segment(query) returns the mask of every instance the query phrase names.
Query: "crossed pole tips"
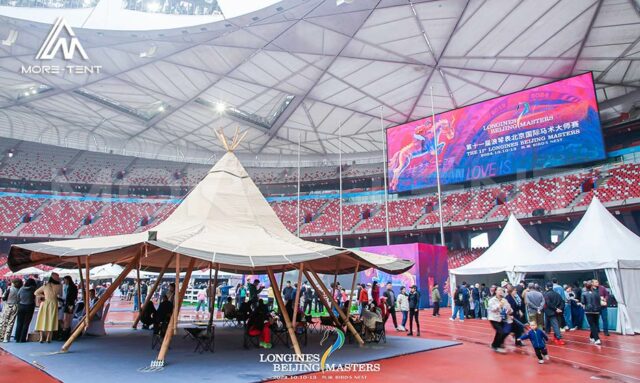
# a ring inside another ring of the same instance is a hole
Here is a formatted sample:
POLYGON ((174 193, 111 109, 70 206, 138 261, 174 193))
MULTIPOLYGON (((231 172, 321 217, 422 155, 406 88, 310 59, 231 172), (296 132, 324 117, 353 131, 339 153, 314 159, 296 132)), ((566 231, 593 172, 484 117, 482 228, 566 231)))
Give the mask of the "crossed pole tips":
POLYGON ((233 152, 237 148, 248 132, 248 130, 243 131, 245 132, 240 132, 239 127, 236 127, 234 134, 230 142, 226 137, 223 132, 221 132, 216 129, 214 129, 215 134, 221 142, 223 146, 227 152, 233 152))

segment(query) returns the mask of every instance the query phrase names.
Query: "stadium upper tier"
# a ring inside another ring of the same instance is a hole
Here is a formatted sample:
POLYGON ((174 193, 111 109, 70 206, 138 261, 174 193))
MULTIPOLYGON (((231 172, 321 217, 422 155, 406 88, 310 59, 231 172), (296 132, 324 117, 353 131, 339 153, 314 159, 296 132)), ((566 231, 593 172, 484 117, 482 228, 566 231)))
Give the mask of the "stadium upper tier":
MULTIPOLYGON (((0 143, 0 179, 20 180, 97 185, 173 186, 195 186, 206 174, 212 165, 156 160, 72 149, 18 140, 4 139, 0 143)), ((285 184, 297 182, 297 167, 247 167, 248 172, 257 184, 285 184)), ((301 180, 305 182, 337 179, 339 170, 337 166, 301 167, 301 180)), ((383 171, 382 164, 365 164, 361 165, 343 165, 343 178, 353 178, 376 175, 381 176, 383 171)))
MULTIPOLYGON (((477 225, 505 221, 512 212, 518 217, 561 216, 584 210, 594 195, 610 206, 628 206, 640 204, 640 163, 628 163, 581 170, 559 175, 445 192, 442 199, 442 212, 446 227, 477 225)), ((65 238, 121 234, 143 231, 158 224, 171 212, 180 200, 163 198, 150 199, 119 198, 106 195, 99 196, 76 193, 53 193, 49 191, 29 194, 16 190, 6 189, 0 192, 0 235, 19 237, 58 237, 65 238)), ((436 229, 439 219, 436 194, 426 194, 420 196, 390 200, 389 205, 389 223, 391 231, 406 231, 436 229)), ((334 195, 305 195, 300 204, 300 232, 303 237, 335 236, 339 230, 339 202, 334 195)), ((346 235, 384 232, 385 228, 385 210, 379 195, 365 197, 346 194, 343 209, 343 230, 346 235)), ((273 197, 270 202, 279 217, 291 232, 298 231, 296 197, 273 197)))

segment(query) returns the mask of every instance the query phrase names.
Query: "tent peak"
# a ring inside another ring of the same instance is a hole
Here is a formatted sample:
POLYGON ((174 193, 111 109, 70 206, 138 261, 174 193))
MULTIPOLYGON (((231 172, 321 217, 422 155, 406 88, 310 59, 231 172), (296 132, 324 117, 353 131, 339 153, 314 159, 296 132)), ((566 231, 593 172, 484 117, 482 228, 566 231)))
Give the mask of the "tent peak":
POLYGON ((248 132, 248 130, 243 131, 245 132, 240 132, 237 126, 235 132, 230 143, 224 134, 224 132, 220 132, 216 129, 214 129, 215 133, 220 140, 227 152, 233 152, 237 148, 248 132))

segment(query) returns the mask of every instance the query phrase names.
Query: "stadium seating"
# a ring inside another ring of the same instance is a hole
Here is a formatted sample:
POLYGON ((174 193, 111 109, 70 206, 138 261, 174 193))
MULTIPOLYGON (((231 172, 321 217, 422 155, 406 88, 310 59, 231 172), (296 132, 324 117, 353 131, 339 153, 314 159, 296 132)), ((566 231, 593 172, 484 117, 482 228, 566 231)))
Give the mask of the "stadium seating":
POLYGON ((451 269, 457 268, 463 266, 479 257, 486 249, 484 248, 476 248, 472 249, 448 250, 448 268, 451 269))
POLYGON ((596 188, 586 193, 577 205, 582 206, 588 205, 594 196, 597 196, 602 202, 619 201, 631 198, 640 198, 640 164, 625 164, 609 170, 609 175, 604 177, 596 182, 596 188))
POLYGON ((44 235, 56 236, 59 235, 73 235, 81 226, 85 218, 90 215, 95 215, 104 204, 102 202, 92 201, 54 200, 44 207, 40 214, 36 216, 34 221, 28 223, 20 230, 19 234, 44 235))
MULTIPOLYGON (((443 196, 442 211, 445 224, 465 223, 472 220, 505 220, 510 213, 530 216, 537 208, 548 212, 569 207, 587 205, 596 194, 603 202, 624 201, 630 198, 640 198, 640 164, 625 164, 612 167, 602 171, 598 169, 582 170, 567 174, 484 187, 448 191, 443 196), (581 186, 592 179, 596 179, 596 188, 583 192, 581 186), (498 198, 505 198, 504 204, 498 204, 498 198)), ((0 196, 0 233, 10 233, 18 229, 18 234, 57 236, 99 236, 129 233, 149 229, 160 223, 172 212, 176 205, 172 202, 162 203, 155 201, 135 203, 110 201, 110 195, 102 194, 104 200, 91 202, 68 199, 51 200, 43 198, 0 196), (26 213, 35 214, 33 222, 22 224, 21 219, 26 213), (93 215, 93 222, 86 226, 84 221, 89 215, 93 215)), ((436 225, 439 221, 438 197, 432 193, 422 196, 394 199, 389 202, 389 225, 391 230, 427 225, 436 225)), ((301 200, 301 236, 315 236, 338 232, 340 227, 338 199, 316 199, 301 200)), ((385 231, 385 215, 384 206, 381 202, 356 202, 345 200, 343 206, 343 229, 345 233, 358 233, 381 232, 385 231)), ((293 233, 297 230, 297 201, 293 198, 271 203, 272 207, 285 226, 293 233)), ((135 182, 154 182, 169 185, 177 167, 164 169, 165 175, 132 171, 123 181, 136 177, 135 182)), ((185 167, 185 179, 196 180, 206 174, 207 165, 185 167)), ((257 171, 270 182, 276 180, 273 168, 257 171)), ((123 168, 129 165, 122 162, 112 162, 108 168, 123 168)), ((76 197, 84 195, 76 192, 56 193, 64 197, 76 197)), ((73 169, 90 169, 98 164, 89 160, 88 165, 73 169)), ((141 170, 148 164, 142 161, 132 164, 129 169, 142 165, 141 170)), ((32 191, 31 194, 51 194, 51 191, 32 191)), ((285 178, 285 170, 280 168, 278 177, 285 178)), ((102 154, 96 154, 94 160, 101 158, 102 154)), ((19 192, 16 188, 3 191, 19 192)), ((108 172, 109 177, 114 173, 108 172)))
POLYGON ((0 232, 5 233, 11 233, 21 222, 22 217, 26 214, 29 213, 33 214, 42 203, 43 200, 35 198, 5 197, 0 197, 0 232))
POLYGON ((116 202, 106 205, 99 215, 93 222, 80 232, 80 236, 102 236, 133 233, 139 229, 144 218, 149 218, 159 208, 161 204, 155 203, 140 203, 116 202))

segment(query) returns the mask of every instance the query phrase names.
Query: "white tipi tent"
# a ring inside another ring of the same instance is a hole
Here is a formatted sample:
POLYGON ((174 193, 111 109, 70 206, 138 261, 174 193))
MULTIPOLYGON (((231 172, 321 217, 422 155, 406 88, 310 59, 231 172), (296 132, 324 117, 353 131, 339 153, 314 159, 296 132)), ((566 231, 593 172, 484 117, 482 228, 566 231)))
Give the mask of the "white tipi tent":
POLYGON ((229 150, 216 164, 205 177, 184 199, 171 215, 154 229, 140 233, 94 238, 15 245, 11 249, 8 262, 11 269, 16 270, 41 263, 59 267, 76 267, 78 258, 83 263, 85 257, 89 257, 92 266, 114 263, 125 265, 134 257, 144 253, 140 258, 141 270, 160 271, 166 264, 170 270, 177 266, 184 271, 188 262, 177 262, 175 254, 187 256, 195 262, 194 269, 209 268, 214 263, 219 270, 234 273, 264 274, 269 267, 279 272, 296 269, 298 264, 303 262, 318 273, 338 274, 351 273, 357 268, 361 271, 373 267, 392 274, 404 272, 414 265, 410 261, 302 240, 287 230, 233 153, 229 150))
POLYGON ((500 235, 496 240, 483 254, 473 261, 465 265, 455 269, 450 270, 450 284, 453 290, 456 285, 456 276, 469 275, 484 275, 502 273, 506 273, 509 280, 512 284, 518 284, 524 277, 523 273, 518 272, 518 268, 530 264, 537 264, 549 258, 549 251, 532 238, 513 215, 511 215, 500 235))
POLYGON ((553 272, 576 271, 604 269, 606 275, 612 291, 618 302, 618 313, 617 330, 625 334, 636 332, 640 332, 640 295, 639 291, 640 281, 640 238, 628 229, 613 216, 607 210, 598 199, 594 198, 580 222, 567 238, 553 251, 547 261, 518 267, 516 270, 523 273, 530 272, 553 272))

